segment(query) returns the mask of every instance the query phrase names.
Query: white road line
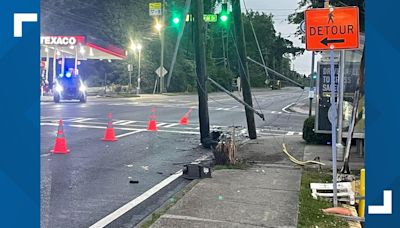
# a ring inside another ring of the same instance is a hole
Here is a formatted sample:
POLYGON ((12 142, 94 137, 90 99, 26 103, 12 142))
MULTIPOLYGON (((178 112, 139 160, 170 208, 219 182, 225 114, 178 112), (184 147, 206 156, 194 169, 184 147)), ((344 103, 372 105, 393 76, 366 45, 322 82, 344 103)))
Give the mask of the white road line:
POLYGON ((161 127, 162 126, 167 125, 167 123, 157 123, 157 127, 161 127))
POLYGON ((92 120, 92 118, 80 118, 80 120, 72 121, 74 122, 81 123, 87 121, 92 120))
POLYGON ((289 131, 289 133, 288 131, 286 135, 291 136, 292 134, 293 136, 295 132, 291 131, 289 131))
POLYGON ((113 122, 113 124, 118 125, 118 124, 123 125, 122 123, 124 123, 128 120, 121 120, 113 122))
MULTIPOLYGON (((168 185, 180 177, 183 173, 182 169, 170 176, 154 186, 150 189, 145 192, 138 197, 129 202, 118 209, 97 222, 88 228, 101 228, 106 226, 112 222, 144 201, 156 193, 160 190, 168 185)), ((207 159, 207 156, 202 156, 202 157, 198 159, 194 162, 192 163, 199 163, 203 160, 207 159)))
POLYGON ((46 157, 51 155, 51 153, 44 153, 46 154, 41 154, 40 157, 46 157))
POLYGON ((123 123, 119 123, 119 125, 126 125, 138 122, 136 121, 127 121, 123 123))
POLYGON ((174 123, 172 124, 166 125, 163 127, 168 128, 173 127, 178 125, 178 123, 174 123))
POLYGON ((126 134, 117 135, 116 138, 120 138, 135 134, 141 132, 145 131, 143 130, 136 130, 136 131, 125 133, 126 134))
POLYGON ((271 115, 272 114, 278 113, 275 111, 271 111, 271 115))
POLYGON ((283 112, 288 113, 293 113, 291 112, 286 109, 293 105, 296 103, 292 103, 288 105, 283 108, 282 109, 283 112))
POLYGON ((282 112, 278 112, 278 114, 282 114, 282 112))
POLYGON ((85 118, 74 118, 72 119, 67 119, 64 121, 73 122, 79 121, 85 118))

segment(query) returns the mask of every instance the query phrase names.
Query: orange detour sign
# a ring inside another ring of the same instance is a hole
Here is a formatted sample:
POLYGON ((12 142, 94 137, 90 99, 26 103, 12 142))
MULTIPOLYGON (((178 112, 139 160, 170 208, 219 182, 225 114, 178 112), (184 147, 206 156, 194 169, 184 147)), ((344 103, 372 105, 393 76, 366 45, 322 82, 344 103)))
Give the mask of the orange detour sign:
POLYGON ((310 9, 305 11, 306 39, 306 49, 310 51, 341 49, 355 49, 359 48, 359 11, 357 7, 338 7, 336 8, 310 9))

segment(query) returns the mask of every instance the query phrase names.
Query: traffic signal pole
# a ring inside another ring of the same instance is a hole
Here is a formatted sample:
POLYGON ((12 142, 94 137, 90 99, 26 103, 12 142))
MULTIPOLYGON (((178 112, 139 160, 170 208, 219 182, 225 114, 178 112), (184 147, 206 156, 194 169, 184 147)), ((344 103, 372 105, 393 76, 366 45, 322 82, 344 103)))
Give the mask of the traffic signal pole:
MULTIPOLYGON (((247 55, 245 46, 244 29, 243 31, 242 15, 240 3, 240 0, 232 0, 232 11, 234 20, 235 28, 236 40, 237 44, 236 44, 238 55, 239 61, 239 73, 241 80, 243 94, 243 98, 245 103, 252 107, 253 106, 252 101, 252 97, 249 77, 249 73, 247 63, 247 55)), ((245 109, 249 137, 251 139, 256 139, 257 137, 255 121, 254 116, 254 112, 246 106, 245 109)))
POLYGON ((194 24, 194 36, 195 56, 196 64, 197 82, 199 105, 199 113, 200 135, 201 143, 205 146, 210 137, 210 132, 208 106, 208 98, 206 82, 207 80, 206 62, 205 39, 205 29, 203 17, 204 13, 204 7, 203 0, 194 0, 193 8, 194 24))

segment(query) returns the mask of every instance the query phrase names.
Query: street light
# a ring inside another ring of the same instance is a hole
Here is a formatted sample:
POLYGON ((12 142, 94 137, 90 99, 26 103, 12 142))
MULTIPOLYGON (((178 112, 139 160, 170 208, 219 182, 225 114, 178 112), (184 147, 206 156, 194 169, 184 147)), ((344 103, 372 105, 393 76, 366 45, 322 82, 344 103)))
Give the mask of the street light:
POLYGON ((160 32, 163 26, 158 22, 157 22, 155 26, 155 29, 159 32, 160 32))

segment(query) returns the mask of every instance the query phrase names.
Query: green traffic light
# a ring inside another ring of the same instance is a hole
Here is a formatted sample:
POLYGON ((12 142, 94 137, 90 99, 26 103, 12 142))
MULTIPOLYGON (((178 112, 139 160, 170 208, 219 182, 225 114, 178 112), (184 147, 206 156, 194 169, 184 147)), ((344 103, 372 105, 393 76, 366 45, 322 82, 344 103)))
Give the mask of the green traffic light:
POLYGON ((221 17, 221 21, 224 22, 226 22, 228 20, 228 16, 226 15, 222 15, 221 17))
POLYGON ((177 17, 175 17, 174 19, 173 17, 173 22, 174 24, 178 24, 180 21, 181 20, 177 17))

